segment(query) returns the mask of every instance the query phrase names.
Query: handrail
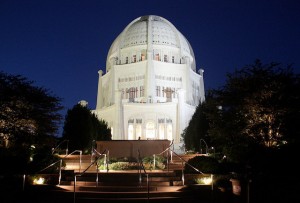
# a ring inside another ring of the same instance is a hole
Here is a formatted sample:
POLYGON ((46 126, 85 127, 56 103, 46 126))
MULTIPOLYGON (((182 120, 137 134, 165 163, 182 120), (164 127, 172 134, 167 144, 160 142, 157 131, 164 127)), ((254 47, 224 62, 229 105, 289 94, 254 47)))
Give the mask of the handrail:
POLYGON ((69 140, 66 139, 64 140, 60 143, 54 148, 52 148, 52 154, 54 154, 54 153, 58 148, 58 147, 64 143, 65 142, 67 142, 66 151, 66 155, 68 155, 68 148, 69 140))
POLYGON ((77 176, 81 176, 84 175, 89 168, 96 163, 97 167, 96 170, 97 168, 96 184, 98 187, 98 171, 99 173, 98 165, 98 161, 101 156, 104 155, 106 156, 105 152, 107 151, 106 149, 101 153, 100 153, 95 149, 94 148, 94 152, 100 156, 96 157, 94 161, 82 172, 81 173, 74 176, 74 189, 73 202, 75 203, 76 199, 76 186, 77 176))
POLYGON ((79 166, 79 173, 81 169, 82 160, 81 158, 82 154, 82 150, 74 150, 72 153, 68 154, 61 158, 57 161, 53 163, 39 171, 36 173, 39 173, 53 166, 57 163, 60 162, 59 172, 59 176, 58 185, 60 185, 61 180, 61 176, 62 160, 64 159, 70 155, 74 154, 74 153, 78 152, 80 153, 79 166))
MULTIPOLYGON (((169 146, 170 147, 168 147, 160 153, 156 154, 153 154, 153 159, 154 157, 153 163, 153 167, 155 170, 156 164, 154 163, 156 163, 155 159, 156 155, 160 155, 166 152, 168 153, 167 156, 167 168, 169 172, 169 158, 168 160, 170 148, 172 147, 173 143, 174 140, 172 140, 169 146)), ((171 164, 172 162, 172 150, 171 152, 171 164)))
POLYGON ((149 192, 150 194, 149 185, 149 175, 146 171, 145 167, 142 161, 140 154, 140 150, 138 148, 138 153, 139 167, 140 165, 139 170, 139 182, 141 187, 142 177, 141 168, 141 166, 147 178, 147 200, 149 203, 149 192))
POLYGON ((183 162, 187 165, 189 166, 196 171, 201 174, 205 174, 204 173, 190 164, 185 160, 182 158, 176 153, 171 149, 170 149, 182 162, 182 182, 184 186, 184 171, 183 162))
MULTIPOLYGON (((59 162, 60 162, 59 175, 58 185, 60 185, 61 179, 61 172, 62 164, 62 160, 68 156, 74 154, 76 152, 80 152, 80 156, 79 169, 80 172, 81 168, 81 161, 82 151, 80 150, 76 150, 71 153, 66 155, 62 158, 61 158, 57 161, 56 161, 53 163, 44 168, 34 174, 37 174, 53 166, 59 162)), ((25 190, 26 174, 23 174, 23 191, 25 190)))
POLYGON ((36 173, 39 173, 51 167, 57 163, 64 159, 70 155, 74 154, 76 152, 80 152, 80 168, 81 166, 81 160, 82 150, 74 150, 73 152, 67 155, 66 155, 57 161, 51 164, 39 171, 36 173))

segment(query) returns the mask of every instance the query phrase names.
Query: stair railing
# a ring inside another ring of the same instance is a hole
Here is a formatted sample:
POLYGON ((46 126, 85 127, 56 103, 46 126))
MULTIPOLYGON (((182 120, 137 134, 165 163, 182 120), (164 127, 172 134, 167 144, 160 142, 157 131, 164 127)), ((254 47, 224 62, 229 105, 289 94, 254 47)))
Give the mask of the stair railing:
POLYGON ((95 148, 94 150, 94 154, 97 154, 99 156, 104 156, 104 165, 108 173, 109 169, 109 150, 105 150, 108 152, 105 154, 103 154, 99 153, 95 148))
POLYGON ((60 163, 59 168, 59 174, 58 185, 60 185, 61 181, 62 164, 62 161, 69 156, 75 153, 78 153, 78 151, 80 155, 79 162, 79 172, 81 171, 82 157, 81 159, 82 155, 82 150, 75 150, 71 153, 66 155, 57 161, 53 163, 39 171, 36 173, 39 173, 53 166, 59 162, 60 163))
POLYGON ((147 200, 149 203, 149 195, 150 191, 149 186, 149 175, 146 171, 145 167, 142 161, 140 153, 140 151, 138 148, 138 153, 139 169, 139 182, 141 187, 142 181, 142 169, 145 175, 146 175, 147 187, 147 200))
POLYGON ((96 162, 96 165, 97 169, 96 167, 97 172, 96 179, 96 184, 98 187, 98 175, 99 171, 98 166, 98 161, 100 158, 101 157, 105 155, 106 158, 106 156, 105 152, 107 151, 106 149, 101 153, 99 153, 95 148, 94 150, 95 154, 99 155, 97 156, 96 156, 95 160, 82 172, 80 174, 74 175, 74 189, 73 202, 75 203, 76 201, 76 187, 77 177, 84 175, 96 162))
POLYGON ((176 153, 170 148, 170 149, 175 156, 179 158, 182 162, 181 161, 182 165, 182 182, 184 186, 184 164, 188 165, 189 166, 197 172, 201 174, 205 174, 204 173, 195 167, 190 164, 176 153))
POLYGON ((160 153, 156 154, 153 154, 153 167, 155 171, 156 165, 156 156, 162 155, 163 153, 167 152, 167 170, 169 173, 169 152, 170 154, 170 159, 171 163, 173 162, 172 159, 173 154, 172 156, 172 150, 170 150, 173 145, 173 140, 172 140, 168 148, 167 148, 160 153))
POLYGON ((55 148, 52 148, 52 154, 54 154, 54 153, 58 148, 59 150, 59 148, 62 144, 66 142, 67 143, 66 148, 66 155, 68 155, 68 150, 69 140, 64 140, 58 144, 55 148))

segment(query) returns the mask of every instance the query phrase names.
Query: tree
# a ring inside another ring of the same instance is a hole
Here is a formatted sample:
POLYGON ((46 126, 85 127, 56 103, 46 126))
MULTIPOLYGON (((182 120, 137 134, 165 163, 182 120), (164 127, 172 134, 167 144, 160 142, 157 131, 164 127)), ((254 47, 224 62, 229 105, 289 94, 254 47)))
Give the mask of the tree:
POLYGON ((200 153, 202 150, 202 146, 200 150, 200 140, 202 139, 208 141, 207 132, 208 134, 208 122, 205 112, 204 114, 206 107, 207 109, 207 103, 203 102, 198 105, 195 112, 190 121, 189 124, 184 131, 182 135, 182 136, 184 138, 185 148, 188 150, 198 151, 198 148, 200 153))
POLYGON ((98 140, 111 140, 111 131, 106 122, 101 119, 99 120, 87 107, 80 104, 76 104, 72 109, 68 110, 65 120, 62 139, 69 140, 69 148, 71 151, 76 150, 83 150, 87 154, 91 149, 92 143, 93 145, 93 140, 97 141, 98 140))
POLYGON ((42 149, 49 149, 50 153, 50 146, 55 143, 56 139, 55 135, 57 131, 62 118, 59 111, 63 108, 60 103, 61 99, 55 96, 47 89, 35 86, 33 82, 20 75, 12 75, 0 72, 0 162, 5 163, 5 167, 1 167, 0 171, 2 174, 9 173, 24 173, 29 164, 34 158, 36 154, 42 149))
POLYGON ((281 148, 287 145, 299 143, 300 129, 296 123, 300 115, 300 78, 298 74, 294 74, 291 66, 285 67, 278 63, 263 64, 258 60, 252 65, 248 65, 227 75, 227 80, 225 85, 218 89, 209 90, 205 102, 198 107, 190 123, 185 132, 184 136, 187 146, 191 147, 196 146, 196 141, 207 132, 209 144, 215 147, 217 151, 227 155, 227 158, 239 162, 244 162, 250 159, 252 154, 256 154, 265 150, 265 148, 281 148))
POLYGON ((62 118, 59 111, 63 108, 60 103, 61 99, 55 96, 47 89, 40 87, 34 86, 33 82, 20 75, 11 75, 1 72, 0 73, 0 137, 1 135, 3 145, 7 147, 18 147, 20 146, 27 147, 33 144, 43 144, 44 140, 54 136, 58 129, 59 124, 62 118))
POLYGON ((213 91, 213 97, 217 106, 222 106, 222 111, 218 113, 210 114, 210 127, 209 134, 215 142, 225 144, 227 151, 232 157, 237 156, 242 157, 238 154, 244 153, 245 156, 250 154, 252 149, 257 150, 257 147, 278 148, 291 143, 296 142, 299 136, 299 129, 294 121, 299 115, 300 110, 299 106, 300 98, 300 82, 299 75, 293 73, 291 66, 284 67, 278 63, 262 64, 258 59, 254 64, 243 67, 241 70, 237 70, 233 73, 227 75, 227 82, 222 88, 213 91))

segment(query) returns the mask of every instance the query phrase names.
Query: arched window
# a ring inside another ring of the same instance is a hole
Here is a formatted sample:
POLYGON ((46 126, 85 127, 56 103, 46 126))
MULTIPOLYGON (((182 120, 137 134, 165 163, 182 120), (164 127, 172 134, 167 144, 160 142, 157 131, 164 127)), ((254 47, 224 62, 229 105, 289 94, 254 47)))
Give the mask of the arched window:
POLYGON ((146 139, 154 139, 155 137, 155 123, 152 121, 148 121, 146 124, 146 139))
POLYGON ((168 140, 172 140, 173 139, 172 130, 172 123, 169 123, 167 126, 167 138, 168 140))
POLYGON ((159 139, 165 139, 164 134, 165 134, 164 130, 165 132, 165 127, 164 123, 160 123, 159 126, 159 139))

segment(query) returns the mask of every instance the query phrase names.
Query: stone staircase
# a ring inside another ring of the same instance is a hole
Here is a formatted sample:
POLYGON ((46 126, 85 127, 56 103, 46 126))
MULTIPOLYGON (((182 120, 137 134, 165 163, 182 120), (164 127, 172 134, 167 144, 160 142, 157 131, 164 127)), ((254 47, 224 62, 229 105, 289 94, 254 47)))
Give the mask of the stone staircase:
POLYGON ((67 173, 63 175, 60 185, 27 185, 24 193, 19 197, 23 200, 21 202, 19 198, 17 202, 36 203, 40 202, 45 203, 57 203, 61 202, 66 203, 87 203, 106 202, 110 203, 115 202, 149 202, 166 203, 170 202, 175 203, 189 203, 194 202, 205 203, 210 202, 211 195, 211 191, 209 186, 196 187, 195 185, 183 185, 180 172, 174 171, 147 171, 148 177, 144 174, 140 175, 137 171, 129 171, 117 172, 102 172, 98 173, 98 184, 96 181, 97 173, 88 172, 81 176, 76 176, 76 186, 74 183, 74 175, 79 173, 67 173), (198 200, 199 197, 201 201, 198 200))
POLYGON ((183 155, 180 157, 173 156, 168 169, 162 170, 146 170, 147 174, 141 173, 137 170, 123 171, 96 171, 96 166, 92 165, 83 175, 79 176, 91 163, 91 156, 87 155, 81 156, 81 166, 78 155, 72 155, 64 159, 66 165, 61 174, 61 180, 59 185, 30 185, 26 186, 26 193, 23 194, 22 199, 26 202, 35 203, 39 202, 46 203, 55 202, 72 203, 121 202, 150 202, 165 203, 170 202, 175 203, 180 202, 184 203, 195 202, 204 203, 211 202, 211 196, 212 192, 210 186, 185 184, 182 180, 182 168, 184 164, 183 160, 187 161, 196 155, 183 155), (76 174, 76 185, 74 178, 76 174))

